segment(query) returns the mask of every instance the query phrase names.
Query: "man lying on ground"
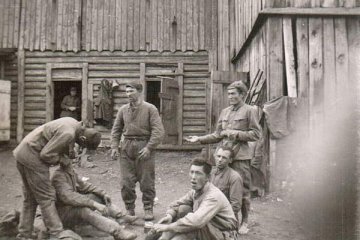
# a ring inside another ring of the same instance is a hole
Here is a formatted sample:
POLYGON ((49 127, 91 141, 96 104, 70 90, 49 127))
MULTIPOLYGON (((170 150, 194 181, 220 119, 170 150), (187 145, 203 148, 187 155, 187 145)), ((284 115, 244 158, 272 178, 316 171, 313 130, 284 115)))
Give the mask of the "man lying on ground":
POLYGON ((198 240, 232 240, 237 239, 237 221, 229 202, 223 193, 209 181, 211 166, 202 159, 196 159, 192 160, 189 176, 190 174, 191 185, 192 189, 183 197, 171 204, 166 216, 159 221, 160 223, 154 225, 154 231, 163 233, 159 239, 164 240, 187 240, 196 238, 198 240))
POLYGON ((238 212, 241 210, 243 189, 243 181, 240 175, 236 171, 229 167, 229 165, 232 161, 233 153, 232 149, 226 146, 220 146, 216 151, 214 155, 216 167, 212 173, 210 178, 210 182, 212 183, 222 191, 229 201, 231 205, 234 212, 235 216, 238 216, 238 212))
POLYGON ((86 223, 90 224, 98 229, 111 235, 117 240, 128 240, 135 239, 137 235, 123 228, 118 224, 127 223, 133 223, 138 217, 130 216, 125 214, 115 206, 111 204, 111 199, 105 192, 92 184, 84 181, 77 175, 72 166, 72 164, 61 164, 59 168, 55 172, 52 178, 52 184, 56 190, 57 196, 56 208, 57 208, 60 218, 65 226, 70 228, 77 224, 86 223), (105 217, 107 216, 114 218, 115 220, 105 217), (100 214, 94 211, 96 210, 102 214, 100 214))

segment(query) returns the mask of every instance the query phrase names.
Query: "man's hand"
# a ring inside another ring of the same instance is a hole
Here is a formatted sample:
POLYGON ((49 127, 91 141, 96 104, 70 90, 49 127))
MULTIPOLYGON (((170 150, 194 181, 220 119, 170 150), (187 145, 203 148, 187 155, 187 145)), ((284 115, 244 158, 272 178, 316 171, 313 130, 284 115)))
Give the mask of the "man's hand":
POLYGON ((117 148, 116 149, 112 149, 111 152, 111 156, 112 160, 117 160, 118 156, 119 156, 119 152, 117 148))
POLYGON ((166 216, 162 218, 158 221, 158 224, 171 223, 172 221, 172 216, 170 214, 166 214, 166 216))
POLYGON ((103 197, 103 201, 104 200, 106 206, 110 206, 111 204, 111 197, 109 195, 105 194, 103 197))
POLYGON ((229 129, 221 131, 220 136, 224 137, 228 137, 228 138, 236 140, 234 139, 236 138, 238 131, 236 130, 232 130, 229 129))
POLYGON ((107 216, 109 215, 109 211, 107 207, 105 205, 95 202, 94 204, 94 208, 102 214, 102 215, 107 216))
POLYGON ((72 162, 72 161, 67 155, 63 155, 65 156, 60 157, 60 159, 59 163, 61 167, 65 168, 69 167, 69 166, 72 162))
POLYGON ((154 229, 157 233, 161 232, 170 231, 170 226, 166 224, 154 224, 153 230, 154 229))
POLYGON ((187 141, 193 143, 199 142, 200 141, 198 136, 190 136, 185 138, 183 138, 187 141))
POLYGON ((139 151, 139 155, 138 159, 141 160, 145 160, 149 159, 151 152, 149 149, 150 148, 145 147, 139 151))

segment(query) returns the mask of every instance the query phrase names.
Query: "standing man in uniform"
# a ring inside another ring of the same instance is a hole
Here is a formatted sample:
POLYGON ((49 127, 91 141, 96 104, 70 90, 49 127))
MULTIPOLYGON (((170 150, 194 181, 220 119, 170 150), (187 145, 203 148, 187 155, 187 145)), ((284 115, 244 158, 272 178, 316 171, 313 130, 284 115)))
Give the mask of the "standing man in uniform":
POLYGON ((19 232, 17 239, 31 239, 33 228, 36 209, 39 204, 45 225, 48 229, 51 237, 60 238, 64 230, 55 206, 56 192, 50 181, 49 172, 49 166, 60 164, 68 165, 71 161, 68 156, 69 154, 69 146, 73 146, 75 142, 84 147, 91 149, 96 149, 101 140, 101 134, 94 130, 83 127, 82 123, 70 117, 65 117, 47 123, 35 129, 27 135, 15 149, 14 154, 17 163, 17 167, 23 182, 23 191, 24 199, 18 228, 19 232))
POLYGON ((245 234, 249 231, 248 226, 248 216, 250 209, 250 186, 251 182, 250 163, 253 154, 250 151, 248 142, 260 140, 261 132, 261 128, 259 124, 258 118, 252 106, 245 104, 244 99, 247 93, 248 89, 242 81, 236 81, 229 85, 228 89, 228 97, 230 106, 222 110, 214 133, 199 137, 200 136, 189 136, 186 140, 193 143, 198 142, 202 144, 208 144, 221 142, 221 146, 228 146, 232 148, 235 156, 230 166, 242 176, 244 188, 242 206, 241 210, 242 216, 242 222, 239 231, 240 234, 245 234))
POLYGON ((111 155, 114 160, 119 153, 119 147, 120 145, 120 162, 122 182, 121 194, 129 215, 135 215, 135 206, 136 194, 135 190, 136 182, 140 182, 140 189, 143 195, 142 200, 145 214, 143 218, 147 221, 154 219, 153 213, 153 209, 155 194, 155 160, 152 153, 157 145, 162 141, 164 134, 164 128, 157 109, 154 105, 144 101, 141 96, 143 89, 143 85, 136 83, 131 83, 126 85, 126 94, 129 100, 129 103, 121 107, 118 111, 111 133, 111 146, 112 150, 111 155), (119 145, 120 140, 123 134, 123 142, 119 145))

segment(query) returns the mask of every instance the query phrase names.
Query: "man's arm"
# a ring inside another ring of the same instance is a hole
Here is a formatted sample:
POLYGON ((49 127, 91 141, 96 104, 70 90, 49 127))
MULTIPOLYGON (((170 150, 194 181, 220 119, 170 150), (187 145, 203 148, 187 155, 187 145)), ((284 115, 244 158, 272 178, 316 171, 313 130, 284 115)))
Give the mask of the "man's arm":
MULTIPOLYGON (((47 144, 44 146, 40 153, 40 159, 44 162, 51 165, 55 165, 61 162, 66 162, 71 160, 64 154, 69 154, 69 146, 73 145, 74 139, 74 135, 67 131, 63 131, 59 130, 55 132, 55 133, 49 140, 47 144)), ((44 130, 47 131, 47 129, 44 130)))
POLYGON ((175 218, 178 212, 179 207, 182 205, 186 205, 192 207, 193 207, 193 190, 191 190, 185 195, 179 199, 175 201, 169 205, 169 209, 167 210, 166 214, 168 214, 172 216, 172 218, 175 218))
POLYGON ((118 149, 121 137, 123 130, 124 125, 123 116, 123 110, 121 107, 118 111, 111 133, 111 148, 114 149, 118 149))
POLYGON ((164 138, 165 132, 162 122, 157 109, 155 107, 151 107, 150 110, 150 122, 151 134, 150 138, 146 147, 151 150, 155 148, 158 144, 160 144, 163 138, 164 138))
POLYGON ((54 187, 56 191, 58 200, 59 200, 63 203, 71 206, 82 207, 88 207, 94 209, 95 203, 96 202, 92 200, 86 196, 79 193, 73 190, 73 188, 68 182, 66 177, 64 173, 59 171, 56 171, 52 179, 52 184, 54 187))
POLYGON ((243 182, 240 176, 236 173, 238 176, 236 177, 232 177, 230 180, 229 199, 229 201, 235 214, 236 215, 240 210, 242 205, 243 189, 243 182))
POLYGON ((220 142, 223 138, 224 137, 219 134, 223 131, 222 126, 223 117, 225 114, 225 109, 223 109, 220 115, 217 123, 215 132, 204 136, 200 136, 199 139, 200 143, 203 144, 211 144, 220 142))
POLYGON ((168 230, 170 231, 179 232, 187 232, 202 228, 203 227, 217 214, 221 206, 221 203, 215 197, 209 196, 207 198, 202 201, 199 207, 196 211, 192 213, 188 213, 187 215, 173 223, 172 223, 168 226, 168 230))

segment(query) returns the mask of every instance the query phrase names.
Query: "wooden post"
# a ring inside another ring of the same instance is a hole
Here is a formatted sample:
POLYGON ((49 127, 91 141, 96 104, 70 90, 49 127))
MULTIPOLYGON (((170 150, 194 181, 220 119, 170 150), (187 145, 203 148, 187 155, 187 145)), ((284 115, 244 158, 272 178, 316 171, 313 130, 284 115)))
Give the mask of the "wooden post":
POLYGON ((296 98, 297 96, 296 76, 294 55, 293 36, 291 18, 289 17, 284 17, 283 20, 283 37, 284 41, 285 61, 286 76, 287 86, 288 96, 296 98))
POLYGON ((87 120, 88 114, 88 100, 89 102, 88 95, 88 63, 83 63, 82 74, 82 106, 81 117, 82 121, 83 121, 87 120))
POLYGON ((88 115, 87 120, 88 118, 88 123, 89 127, 93 127, 94 116, 93 111, 94 113, 93 106, 94 108, 93 99, 93 92, 94 84, 89 82, 87 90, 88 98, 88 108, 87 113, 88 115))
POLYGON ((183 93, 184 89, 183 85, 183 73, 184 65, 181 61, 179 64, 178 62, 178 72, 176 73, 180 74, 177 76, 179 88, 178 103, 177 121, 178 127, 178 145, 182 145, 183 141, 183 93))
POLYGON ((5 62, 4 61, 0 61, 0 79, 4 79, 5 77, 5 62))
POLYGON ((24 91, 25 71, 25 53, 23 49, 19 50, 18 51, 18 71, 17 92, 18 90, 17 99, 17 142, 19 142, 22 140, 24 132, 24 91))
POLYGON ((140 63, 140 82, 143 86, 143 98, 146 102, 147 96, 147 91, 146 80, 145 75, 146 71, 146 67, 145 63, 140 63))
MULTIPOLYGON (((267 29, 267 52, 268 60, 267 58, 268 66, 267 77, 268 100, 271 100, 275 98, 283 95, 283 53, 282 28, 282 18, 274 18, 268 18, 267 29)), ((269 158, 270 170, 271 174, 276 176, 276 157, 276 140, 270 138, 269 147, 269 151, 270 153, 269 158)), ((275 187, 275 179, 270 179, 270 191, 273 191, 275 187)))
POLYGON ((52 65, 51 63, 47 63, 46 66, 46 122, 53 120, 54 116, 54 105, 53 101, 54 95, 54 89, 52 79, 52 65))

